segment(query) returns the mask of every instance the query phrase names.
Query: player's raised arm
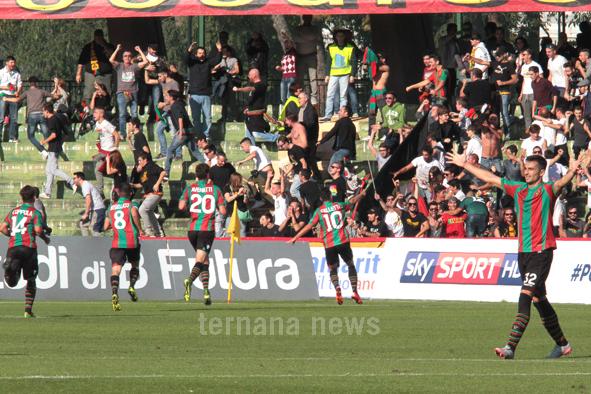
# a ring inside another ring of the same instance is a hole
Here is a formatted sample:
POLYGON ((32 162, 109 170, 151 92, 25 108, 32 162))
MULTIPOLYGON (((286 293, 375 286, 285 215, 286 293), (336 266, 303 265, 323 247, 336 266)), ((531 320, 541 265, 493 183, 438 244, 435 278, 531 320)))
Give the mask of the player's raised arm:
POLYGON ((455 153, 449 153, 445 156, 448 161, 469 172, 481 180, 494 186, 501 189, 501 179, 500 177, 485 169, 474 165, 465 161, 463 156, 459 155, 455 153))

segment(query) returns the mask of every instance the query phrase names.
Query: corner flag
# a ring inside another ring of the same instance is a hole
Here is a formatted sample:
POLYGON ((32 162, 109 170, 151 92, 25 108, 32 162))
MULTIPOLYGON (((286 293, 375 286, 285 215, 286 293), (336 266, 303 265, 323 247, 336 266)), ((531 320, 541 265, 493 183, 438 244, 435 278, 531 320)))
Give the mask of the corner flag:
POLYGON ((228 227, 227 232, 230 236, 230 254, 229 263, 228 286, 227 301, 228 305, 231 301, 232 281, 232 276, 234 257, 234 242, 240 243, 240 221, 238 217, 238 211, 237 202, 235 199, 233 207, 233 212, 231 218, 230 223, 228 227))

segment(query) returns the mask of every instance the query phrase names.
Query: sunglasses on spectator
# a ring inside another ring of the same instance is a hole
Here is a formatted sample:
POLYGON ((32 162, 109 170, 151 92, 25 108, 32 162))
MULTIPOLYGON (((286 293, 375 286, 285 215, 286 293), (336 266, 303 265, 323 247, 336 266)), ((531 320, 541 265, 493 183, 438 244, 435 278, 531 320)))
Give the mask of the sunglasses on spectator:
POLYGON ((430 208, 429 211, 438 211, 438 208, 430 208))
POLYGON ((504 216, 514 216, 514 214, 512 213, 505 213, 504 216))
POLYGON ((417 203, 415 202, 408 202, 407 204, 410 206, 417 206, 417 203))
POLYGON ((575 215, 578 213, 576 211, 572 211, 567 213, 570 215, 575 215))

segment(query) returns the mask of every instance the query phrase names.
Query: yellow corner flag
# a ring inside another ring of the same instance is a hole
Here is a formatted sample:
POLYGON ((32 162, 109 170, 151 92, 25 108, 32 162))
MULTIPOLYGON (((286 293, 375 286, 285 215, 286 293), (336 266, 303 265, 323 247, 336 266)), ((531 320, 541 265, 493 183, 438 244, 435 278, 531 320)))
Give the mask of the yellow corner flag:
POLYGON ((237 202, 235 199, 233 207, 233 211, 230 222, 227 232, 230 236, 230 253, 229 264, 228 287, 227 301, 228 305, 231 301, 232 281, 232 276, 234 257, 234 242, 240 243, 240 221, 238 217, 238 211, 237 202))

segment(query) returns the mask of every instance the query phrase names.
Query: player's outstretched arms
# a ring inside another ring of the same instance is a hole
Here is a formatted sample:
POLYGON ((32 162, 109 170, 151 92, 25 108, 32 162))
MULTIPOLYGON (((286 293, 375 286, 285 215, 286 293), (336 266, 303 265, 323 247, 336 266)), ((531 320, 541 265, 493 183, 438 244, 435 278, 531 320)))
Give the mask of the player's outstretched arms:
POLYGON ((293 244, 300 238, 305 234, 309 232, 314 227, 310 224, 308 224, 304 226, 294 237, 287 241, 287 243, 292 244, 293 244))

